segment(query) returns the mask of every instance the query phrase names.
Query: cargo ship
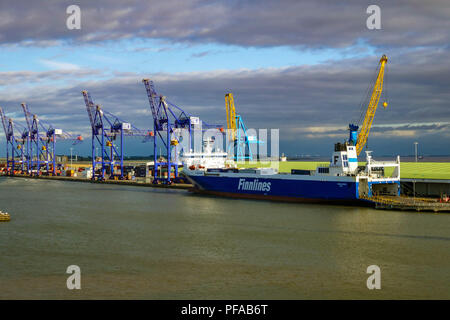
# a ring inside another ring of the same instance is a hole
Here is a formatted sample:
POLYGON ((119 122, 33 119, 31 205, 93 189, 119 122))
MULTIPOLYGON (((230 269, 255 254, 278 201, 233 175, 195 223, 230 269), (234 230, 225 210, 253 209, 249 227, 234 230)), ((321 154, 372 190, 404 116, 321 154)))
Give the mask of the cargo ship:
MULTIPOLYGON (((384 54, 379 61, 376 78, 373 84, 372 93, 364 104, 368 106, 362 121, 358 124, 349 124, 349 139, 343 143, 336 143, 329 164, 324 166, 319 166, 314 170, 293 170, 289 173, 279 173, 276 168, 258 168, 248 169, 228 168, 225 162, 226 155, 220 154, 213 155, 209 147, 206 154, 198 156, 192 155, 186 158, 183 174, 195 187, 193 191, 223 196, 232 197, 288 201, 319 202, 325 201, 338 203, 363 202, 374 196, 400 196, 400 156, 394 161, 375 161, 372 157, 370 151, 366 151, 366 164, 360 167, 357 157, 366 145, 370 130, 382 92, 385 66, 388 58, 384 54)), ((243 131, 245 139, 241 139, 239 134, 231 135, 235 148, 239 150, 241 143, 249 140, 245 133, 245 126, 235 124, 240 122, 240 115, 235 115, 235 121, 229 121, 235 113, 233 102, 229 112, 229 105, 227 101, 227 124, 232 133, 243 131)), ((384 100, 383 107, 387 107, 388 103, 384 100)))
POLYGON ((362 204, 366 199, 375 195, 400 195, 400 156, 392 161, 377 161, 372 158, 370 151, 366 151, 366 163, 362 166, 358 165, 356 147, 348 142, 335 144, 335 148, 330 161, 328 165, 318 165, 315 170, 302 170, 292 169, 290 173, 279 173, 277 169, 272 167, 243 169, 226 167, 225 156, 221 165, 216 156, 204 154, 202 158, 202 164, 195 165, 193 161, 184 167, 182 174, 194 185, 193 192, 229 197, 299 202, 325 202, 346 204, 358 202, 362 204), (214 165, 210 166, 205 161, 208 157, 215 158, 214 165))

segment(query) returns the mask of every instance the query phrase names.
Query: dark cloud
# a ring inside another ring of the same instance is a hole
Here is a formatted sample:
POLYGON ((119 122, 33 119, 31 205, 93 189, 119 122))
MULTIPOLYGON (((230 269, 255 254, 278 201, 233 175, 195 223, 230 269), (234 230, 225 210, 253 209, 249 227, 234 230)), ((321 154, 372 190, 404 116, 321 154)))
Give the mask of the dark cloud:
POLYGON ((14 2, 3 0, 0 4, 0 44, 16 43, 21 41, 25 44, 50 45, 55 40, 73 40, 77 43, 113 40, 128 38, 142 38, 163 39, 179 42, 212 42, 245 46, 296 46, 306 48, 347 47, 362 41, 380 47, 431 46, 440 46, 450 44, 450 7, 447 0, 422 1, 418 0, 375 1, 381 7, 382 23, 382 30, 374 31, 366 29, 367 9, 374 1, 365 0, 337 1, 258 0, 252 1, 223 1, 173 0, 157 1, 119 0, 75 1, 71 0, 53 1, 32 1, 19 0, 14 2), (78 3, 82 10, 82 30, 67 30, 66 25, 66 6, 78 3))
MULTIPOLYGON (((421 1, 417 0, 375 1, 382 9, 382 30, 372 32, 366 28, 366 8, 374 1, 186 1, 176 0, 154 1, 122 0, 72 1, 0 1, 0 44, 7 46, 35 46, 50 47, 62 44, 99 44, 103 41, 143 38, 165 40, 162 48, 127 48, 123 50, 159 52, 173 50, 171 43, 182 42, 189 46, 196 43, 216 43, 255 47, 286 46, 302 48, 342 48, 350 54, 355 43, 372 45, 389 56, 385 85, 389 107, 378 111, 369 144, 387 153, 408 153, 413 140, 418 140, 426 153, 450 154, 447 142, 450 138, 449 122, 450 80, 450 7, 447 0, 421 1), (82 30, 67 30, 66 25, 66 6, 78 3, 82 10, 82 30)), ((379 58, 373 56, 363 59, 348 59, 328 62, 320 65, 253 70, 144 74, 133 72, 109 74, 99 70, 85 70, 66 63, 68 69, 41 72, 15 71, 0 73, 1 106, 6 108, 10 116, 22 120, 20 103, 26 101, 42 118, 68 131, 89 134, 89 125, 81 93, 84 88, 91 92, 95 101, 110 111, 144 129, 151 127, 151 116, 141 80, 145 76, 154 79, 157 90, 178 106, 210 123, 225 123, 224 93, 234 92, 237 109, 249 127, 264 128, 280 128, 281 145, 284 152, 328 154, 334 142, 346 138, 346 126, 360 116, 360 103, 379 58)), ((190 58, 197 58, 218 52, 213 50, 194 53, 190 58)), ((361 46, 354 50, 368 50, 361 46)))

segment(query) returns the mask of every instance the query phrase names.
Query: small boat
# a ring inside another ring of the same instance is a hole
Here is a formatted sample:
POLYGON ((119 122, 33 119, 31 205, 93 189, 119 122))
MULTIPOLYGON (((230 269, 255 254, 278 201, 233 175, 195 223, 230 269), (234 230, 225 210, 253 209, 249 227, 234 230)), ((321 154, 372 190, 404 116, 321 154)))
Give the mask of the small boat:
POLYGON ((0 222, 5 222, 10 221, 10 215, 8 213, 4 212, 3 213, 0 209, 0 222))

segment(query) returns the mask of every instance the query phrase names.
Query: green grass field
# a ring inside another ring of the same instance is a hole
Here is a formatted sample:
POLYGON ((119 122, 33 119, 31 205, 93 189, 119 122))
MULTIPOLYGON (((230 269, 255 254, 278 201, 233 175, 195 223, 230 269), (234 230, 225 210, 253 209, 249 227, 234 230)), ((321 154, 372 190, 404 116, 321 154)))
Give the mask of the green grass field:
MULTIPOLYGON (((401 165, 401 178, 431 179, 450 179, 450 163, 418 162, 420 163, 410 162, 403 162, 401 165)), ((327 162, 299 161, 290 161, 286 162, 279 162, 279 172, 288 172, 292 169, 314 170, 319 164, 327 165, 329 163, 327 162)), ((239 165, 239 167, 266 167, 271 165, 258 164, 249 164, 239 165)), ((362 161, 359 165, 365 165, 362 161)), ((390 174, 387 169, 387 174, 390 174)))
MULTIPOLYGON (((401 162, 401 178, 431 179, 450 179, 450 162, 401 162)), ((328 165, 328 162, 302 161, 289 161, 285 162, 279 162, 279 172, 289 172, 293 169, 314 170, 319 164, 324 165, 328 165)), ((271 164, 265 164, 258 163, 254 164, 241 164, 238 166, 242 168, 257 167, 267 167, 271 164)), ((89 166, 91 162, 81 162, 75 163, 74 161, 73 166, 77 167, 80 166, 89 166)), ((389 174, 393 171, 386 170, 386 174, 389 174)), ((145 161, 136 161, 136 163, 145 163, 145 161)), ((127 162, 127 165, 132 165, 134 162, 127 162)), ((360 165, 364 165, 364 162, 360 162, 360 165)))

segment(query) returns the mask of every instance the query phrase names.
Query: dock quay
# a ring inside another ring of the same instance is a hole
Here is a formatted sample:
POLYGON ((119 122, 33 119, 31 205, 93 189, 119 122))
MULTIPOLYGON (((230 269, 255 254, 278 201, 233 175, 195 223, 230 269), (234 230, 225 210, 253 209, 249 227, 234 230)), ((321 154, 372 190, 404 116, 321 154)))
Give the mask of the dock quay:
MULTIPOLYGON (((400 196, 377 195, 368 197, 361 198, 367 203, 376 209, 409 211, 426 212, 450 212, 450 202, 442 202, 436 197, 430 198, 428 193, 424 193, 424 197, 417 196, 415 197, 403 194, 400 196)), ((160 183, 154 184, 151 179, 144 179, 142 178, 130 180, 117 180, 107 179, 103 181, 90 179, 79 177, 55 176, 45 176, 47 175, 34 176, 19 174, 12 175, 0 174, 0 176, 22 178, 48 180, 65 181, 91 183, 98 183, 120 185, 134 186, 156 188, 160 188, 176 190, 188 190, 193 188, 193 184, 181 183, 174 183, 168 184, 160 183)), ((448 180, 444 181, 439 181, 445 186, 449 185, 448 180)))
POLYGON ((376 209, 395 210, 426 212, 450 212, 450 203, 441 202, 437 199, 427 198, 412 197, 400 196, 374 196, 368 197, 363 199, 373 204, 376 209))

